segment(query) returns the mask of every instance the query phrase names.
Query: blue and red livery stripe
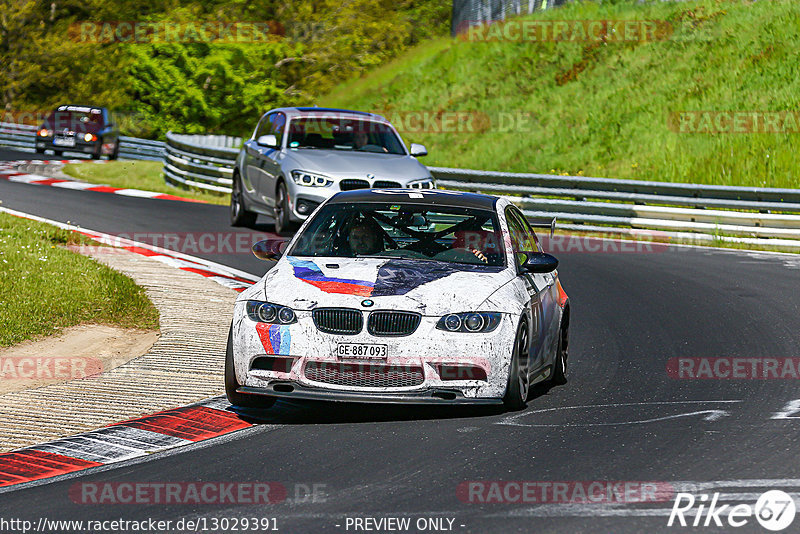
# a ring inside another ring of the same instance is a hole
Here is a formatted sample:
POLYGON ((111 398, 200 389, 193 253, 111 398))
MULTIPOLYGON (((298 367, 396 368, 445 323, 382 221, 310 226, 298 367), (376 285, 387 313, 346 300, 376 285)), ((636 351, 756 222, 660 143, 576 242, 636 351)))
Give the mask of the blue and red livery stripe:
POLYGON ((360 280, 344 279, 326 276, 318 266, 313 261, 301 260, 289 257, 288 259, 294 270, 294 276, 300 280, 314 286, 327 293, 347 294, 361 296, 371 296, 376 282, 360 280))

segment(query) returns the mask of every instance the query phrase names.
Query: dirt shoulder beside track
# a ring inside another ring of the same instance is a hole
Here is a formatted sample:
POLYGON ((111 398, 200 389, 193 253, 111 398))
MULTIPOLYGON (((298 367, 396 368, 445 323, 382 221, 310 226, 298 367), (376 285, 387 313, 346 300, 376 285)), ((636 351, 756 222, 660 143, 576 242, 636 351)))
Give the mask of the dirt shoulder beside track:
MULTIPOLYGON (((0 452, 7 451, 91 430, 124 420, 199 401, 222 393, 225 346, 236 292, 198 275, 181 270, 151 258, 118 249, 94 251, 93 257, 130 277, 145 290, 160 314, 160 336, 144 354, 136 354, 127 362, 109 369, 100 367, 100 372, 91 378, 75 379, 20 391, 0 393, 0 412, 4 414, 0 424, 0 452)), ((114 352, 110 347, 95 350, 94 357, 102 361, 103 351, 114 352)), ((54 340, 53 351, 60 354, 60 349, 54 340)))
POLYGON ((37 388, 71 380, 91 379, 99 373, 113 369, 147 353, 159 337, 158 331, 141 330, 91 324, 65 328, 61 335, 34 341, 28 341, 0 350, 0 395, 37 388))

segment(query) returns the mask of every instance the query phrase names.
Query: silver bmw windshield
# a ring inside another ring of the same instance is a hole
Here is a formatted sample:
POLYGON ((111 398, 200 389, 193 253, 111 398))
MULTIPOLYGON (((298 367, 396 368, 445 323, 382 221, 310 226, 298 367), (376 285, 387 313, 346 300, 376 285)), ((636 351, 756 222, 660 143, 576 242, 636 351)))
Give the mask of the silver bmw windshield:
POLYGON ((402 155, 406 154, 405 148, 397 135, 388 124, 375 121, 354 119, 332 116, 330 117, 303 117, 292 119, 289 126, 289 134, 287 146, 291 149, 320 149, 402 155))

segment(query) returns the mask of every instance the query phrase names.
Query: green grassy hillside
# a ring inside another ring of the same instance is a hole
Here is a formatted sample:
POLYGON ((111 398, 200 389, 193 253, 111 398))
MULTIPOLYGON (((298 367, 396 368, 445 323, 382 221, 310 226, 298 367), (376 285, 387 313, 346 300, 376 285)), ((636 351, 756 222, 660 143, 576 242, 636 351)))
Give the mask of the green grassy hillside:
MULTIPOLYGON (((669 127, 676 113, 688 111, 800 112, 800 68, 796 51, 800 48, 800 5, 790 0, 762 2, 710 0, 640 4, 632 0, 612 2, 580 2, 525 18, 534 21, 658 20, 661 33, 651 41, 483 42, 448 38, 424 42, 393 63, 336 88, 320 104, 381 111, 400 117, 411 111, 438 113, 485 111, 491 120, 479 122, 479 131, 434 133, 402 126, 405 142, 422 142, 429 148, 428 165, 655 180, 799 188, 800 120, 788 123, 783 113, 775 125, 766 124, 768 133, 680 133, 679 120, 669 127), (503 128, 497 120, 517 116, 517 128, 503 128)), ((745 129, 751 119, 744 115, 745 129)))

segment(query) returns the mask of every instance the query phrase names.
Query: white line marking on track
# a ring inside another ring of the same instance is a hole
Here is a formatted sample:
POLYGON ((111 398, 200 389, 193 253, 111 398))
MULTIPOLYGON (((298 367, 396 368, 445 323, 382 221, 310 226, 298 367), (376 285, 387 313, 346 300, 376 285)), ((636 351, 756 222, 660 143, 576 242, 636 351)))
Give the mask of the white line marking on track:
POLYGON ((495 424, 503 425, 529 427, 557 427, 580 426, 612 426, 648 423, 684 417, 706 414, 703 420, 714 421, 731 414, 725 410, 713 409, 696 411, 641 420, 612 422, 606 423, 584 423, 572 424, 568 423, 552 424, 525 423, 517 421, 524 417, 549 412, 570 410, 640 406, 680 405, 685 404, 741 403, 741 400, 700 400, 696 401, 667 401, 624 403, 618 403, 572 406, 566 406, 528 411, 514 414, 505 417, 495 424))

